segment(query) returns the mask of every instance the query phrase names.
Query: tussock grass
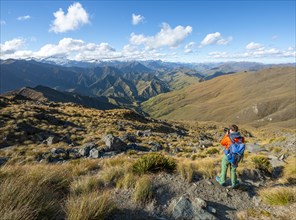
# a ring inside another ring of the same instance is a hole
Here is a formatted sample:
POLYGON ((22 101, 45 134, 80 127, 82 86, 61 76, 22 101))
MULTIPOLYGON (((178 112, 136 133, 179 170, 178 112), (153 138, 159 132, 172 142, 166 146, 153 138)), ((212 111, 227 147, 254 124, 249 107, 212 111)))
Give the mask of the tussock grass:
POLYGON ((178 174, 183 178, 181 179, 183 179, 190 183, 191 182, 192 182, 194 174, 194 171, 195 173, 197 169, 195 168, 193 163, 187 160, 186 161, 178 162, 177 169, 178 174))
POLYGON ((102 180, 105 186, 116 186, 117 181, 125 174, 125 170, 124 167, 110 167, 110 168, 103 169, 101 173, 99 173, 102 180))
POLYGON ((281 186, 277 187, 274 187, 260 190, 259 193, 259 194, 264 202, 270 205, 285 205, 290 204, 296 202, 296 187, 294 186, 287 187, 281 186))
POLYGON ((134 188, 139 177, 138 176, 133 174, 134 173, 129 173, 125 174, 123 178, 122 178, 116 183, 116 187, 118 188, 122 188, 127 189, 134 188))
POLYGON ((295 185, 296 181, 296 157, 290 157, 289 159, 288 157, 287 163, 284 167, 283 177, 286 181, 290 183, 294 183, 295 185))
POLYGON ((176 167, 176 163, 174 159, 170 157, 164 156, 163 154, 157 153, 148 153, 150 154, 146 154, 141 157, 134 163, 132 168, 134 173, 143 174, 149 172, 157 172, 161 171, 172 172, 174 171, 176 167))
POLYGON ((77 160, 70 161, 67 165, 65 165, 70 171, 72 175, 76 176, 85 175, 90 172, 92 171, 96 171, 100 169, 100 166, 97 160, 81 159, 77 160))
POLYGON ((212 147, 210 149, 209 147, 206 151, 206 154, 210 155, 215 154, 219 154, 220 152, 220 150, 216 148, 212 147))
POLYGON ((92 191, 97 190, 104 187, 104 181, 96 176, 84 176, 71 182, 70 189, 71 193, 76 194, 74 195, 84 194, 88 193, 92 191))
POLYGON ((66 216, 68 220, 87 220, 104 219, 115 209, 115 205, 114 204, 109 197, 107 193, 105 193, 101 194, 101 193, 97 191, 93 191, 93 192, 76 196, 71 196, 67 199, 65 207, 66 212, 66 216))
POLYGON ((151 178, 148 176, 144 175, 138 180, 136 184, 135 189, 133 196, 133 198, 136 202, 140 202, 143 203, 147 202, 151 200, 153 196, 153 187, 151 178))
POLYGON ((20 177, 13 177, 3 180, 0 184, 1 193, 0 194, 0 213, 1 219, 42 219, 46 218, 49 219, 53 219, 57 218, 62 215, 62 211, 59 198, 63 195, 59 195, 59 184, 52 184, 52 181, 48 181, 48 179, 39 177, 34 177, 34 182, 30 176, 22 176, 20 177))
POLYGON ((272 169, 272 167, 268 158, 269 157, 267 157, 263 155, 255 155, 257 156, 252 156, 250 159, 253 164, 256 170, 257 169, 258 169, 268 173, 271 173, 272 169))

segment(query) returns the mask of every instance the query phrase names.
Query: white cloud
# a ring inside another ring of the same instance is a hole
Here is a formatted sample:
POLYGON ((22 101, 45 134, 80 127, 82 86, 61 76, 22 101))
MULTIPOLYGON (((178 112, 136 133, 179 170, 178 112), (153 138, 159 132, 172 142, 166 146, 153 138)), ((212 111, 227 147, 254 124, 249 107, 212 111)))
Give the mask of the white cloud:
POLYGON ((69 38, 64 38, 57 44, 48 44, 43 46, 40 50, 35 53, 35 57, 42 58, 53 56, 64 56, 65 58, 78 60, 97 59, 103 59, 114 58, 118 57, 118 53, 107 43, 102 43, 98 44, 92 43, 87 43, 81 40, 69 38))
POLYGON ((275 40, 279 37, 277 35, 273 35, 272 38, 272 40, 275 40))
POLYGON ((69 31, 78 29, 81 26, 85 24, 89 23, 89 16, 87 12, 85 10, 80 3, 73 3, 73 4, 69 6, 68 11, 65 15, 64 11, 61 8, 53 14, 55 18, 55 19, 52 23, 49 31, 57 33, 63 33, 69 31))
POLYGON ((17 20, 22 21, 30 19, 32 17, 29 15, 24 15, 26 16, 21 16, 17 18, 17 20))
POLYGON ((217 32, 209 34, 201 41, 200 46, 201 47, 209 45, 217 44, 220 45, 227 45, 231 40, 232 42, 233 38, 231 36, 226 39, 222 37, 221 33, 217 32))
POLYGON ((246 44, 246 49, 249 50, 263 50, 264 49, 263 45, 262 45, 258 43, 253 42, 249 43, 247 46, 246 44))
POLYGON ((166 46, 171 48, 175 48, 179 46, 184 40, 192 31, 192 27, 190 26, 182 27, 184 26, 178 26, 173 29, 167 24, 163 22, 160 32, 159 32, 154 36, 144 36, 143 34, 137 35, 135 33, 131 33, 130 38, 130 43, 134 45, 142 45, 146 47, 148 49, 154 49, 164 47, 166 46))
POLYGON ((18 50, 24 46, 25 42, 23 39, 19 38, 16 38, 5 42, 4 44, 0 44, 0 49, 1 55, 12 54, 16 52, 18 50))
POLYGON ((195 42, 191 42, 189 43, 186 45, 185 45, 184 49, 184 53, 192 53, 193 52, 192 47, 196 46, 195 45, 195 42))
POLYGON ((210 52, 209 55, 210 58, 224 58, 228 56, 227 52, 210 52))
POLYGON ((5 25, 6 23, 6 21, 4 20, 0 20, 0 25, 5 25))
POLYGON ((144 17, 143 16, 139 14, 140 15, 132 14, 132 24, 135 25, 136 25, 144 21, 144 17))

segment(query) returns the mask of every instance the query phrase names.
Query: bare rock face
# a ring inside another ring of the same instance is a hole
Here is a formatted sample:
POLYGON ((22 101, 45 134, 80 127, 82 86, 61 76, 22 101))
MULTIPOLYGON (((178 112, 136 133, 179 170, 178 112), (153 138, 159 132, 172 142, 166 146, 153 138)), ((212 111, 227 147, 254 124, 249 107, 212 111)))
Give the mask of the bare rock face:
POLYGON ((116 137, 111 134, 107 134, 107 135, 103 137, 103 141, 105 141, 106 146, 107 146, 105 150, 108 151, 123 151, 127 149, 127 144, 120 139, 116 137))
POLYGON ((185 196, 182 196, 177 202, 173 209, 172 213, 172 217, 173 219, 182 220, 198 220, 203 219, 212 220, 216 220, 217 218, 206 210, 207 204, 205 201, 199 198, 194 198, 196 199, 192 200, 185 196))

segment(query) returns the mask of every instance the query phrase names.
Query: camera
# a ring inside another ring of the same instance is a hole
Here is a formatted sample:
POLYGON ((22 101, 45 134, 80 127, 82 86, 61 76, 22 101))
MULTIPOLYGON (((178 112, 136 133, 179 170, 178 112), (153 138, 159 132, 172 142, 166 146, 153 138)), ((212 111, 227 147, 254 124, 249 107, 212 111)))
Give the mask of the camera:
POLYGON ((225 127, 224 130, 225 133, 229 133, 229 131, 230 129, 225 127))

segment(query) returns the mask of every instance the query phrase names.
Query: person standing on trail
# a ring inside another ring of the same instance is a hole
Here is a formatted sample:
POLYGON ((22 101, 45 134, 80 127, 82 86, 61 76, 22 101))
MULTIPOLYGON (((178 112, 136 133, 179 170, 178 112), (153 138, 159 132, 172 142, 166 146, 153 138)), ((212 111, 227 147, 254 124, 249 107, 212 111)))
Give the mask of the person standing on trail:
POLYGON ((225 146, 224 154, 222 158, 221 167, 221 171, 220 176, 215 177, 217 181, 220 185, 225 186, 226 184, 226 176, 228 167, 230 166, 231 176, 231 187, 233 188, 237 187, 238 183, 237 178, 236 169, 239 161, 242 159, 245 147, 244 143, 245 143, 244 137, 242 137, 238 131, 238 126, 234 124, 228 128, 224 128, 225 134, 220 143, 224 148, 225 146))

